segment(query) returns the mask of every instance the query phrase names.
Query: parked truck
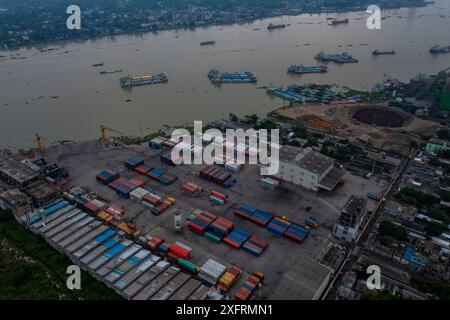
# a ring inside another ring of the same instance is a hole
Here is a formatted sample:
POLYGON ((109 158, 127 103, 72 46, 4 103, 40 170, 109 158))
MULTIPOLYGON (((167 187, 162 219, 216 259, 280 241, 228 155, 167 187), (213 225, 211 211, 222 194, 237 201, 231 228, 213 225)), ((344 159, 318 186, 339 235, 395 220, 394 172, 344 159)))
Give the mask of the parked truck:
POLYGON ((367 194, 367 197, 374 200, 378 200, 377 201, 381 199, 380 195, 376 192, 369 191, 367 194))

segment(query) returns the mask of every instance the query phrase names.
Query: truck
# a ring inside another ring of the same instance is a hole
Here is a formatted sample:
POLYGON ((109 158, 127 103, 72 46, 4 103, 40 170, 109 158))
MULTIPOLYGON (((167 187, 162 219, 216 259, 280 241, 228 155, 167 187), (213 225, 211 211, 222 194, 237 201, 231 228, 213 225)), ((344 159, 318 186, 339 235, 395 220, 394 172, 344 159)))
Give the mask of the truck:
POLYGON ((226 293, 240 277, 242 274, 242 270, 237 267, 233 265, 227 268, 227 270, 222 276, 219 280, 219 284, 218 286, 219 290, 223 293, 226 293))
POLYGON ((367 194, 367 197, 374 200, 378 200, 377 201, 381 199, 380 195, 376 192, 369 191, 367 194))
POLYGON ((264 274, 261 272, 252 272, 251 274, 241 287, 238 290, 235 294, 235 298, 238 300, 248 300, 254 292, 264 280, 264 274))

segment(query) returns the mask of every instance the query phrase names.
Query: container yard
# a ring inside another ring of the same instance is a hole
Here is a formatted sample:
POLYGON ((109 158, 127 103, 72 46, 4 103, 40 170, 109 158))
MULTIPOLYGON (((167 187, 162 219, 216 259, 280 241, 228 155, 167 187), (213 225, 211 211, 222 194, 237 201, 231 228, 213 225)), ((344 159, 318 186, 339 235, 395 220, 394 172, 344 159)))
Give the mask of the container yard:
POLYGON ((225 73, 220 72, 216 69, 213 69, 208 72, 208 77, 212 83, 216 84, 227 83, 256 83, 257 79, 255 74, 251 72, 223 72, 225 73))
MULTIPOLYGON (((168 151, 174 145, 164 139, 157 140, 134 147, 111 147, 105 150, 94 142, 74 145, 69 148, 63 145, 47 152, 45 156, 51 160, 62 159, 60 164, 70 172, 71 186, 59 198, 44 206, 40 212, 24 216, 23 220, 33 232, 43 236, 55 249, 63 253, 88 272, 127 299, 207 299, 224 298, 217 293, 221 291, 232 299, 271 298, 293 299, 297 296, 287 289, 288 282, 285 276, 292 268, 299 269, 297 259, 308 256, 311 260, 306 268, 329 270, 318 263, 328 247, 328 238, 332 225, 338 217, 334 208, 342 208, 350 194, 367 195, 367 191, 380 192, 380 188, 362 177, 357 188, 345 183, 336 193, 314 194, 267 177, 261 177, 258 166, 245 165, 238 170, 227 169, 223 166, 187 165, 173 166, 161 160, 161 154, 168 151), (241 289, 253 271, 266 275, 263 284, 259 290, 241 289), (170 184, 161 183, 159 177, 168 173, 177 178, 170 184), (242 271, 242 276, 236 276, 232 265, 242 271)), ((314 279, 318 288, 327 277, 314 279)), ((305 295, 313 298, 315 291, 305 295)))

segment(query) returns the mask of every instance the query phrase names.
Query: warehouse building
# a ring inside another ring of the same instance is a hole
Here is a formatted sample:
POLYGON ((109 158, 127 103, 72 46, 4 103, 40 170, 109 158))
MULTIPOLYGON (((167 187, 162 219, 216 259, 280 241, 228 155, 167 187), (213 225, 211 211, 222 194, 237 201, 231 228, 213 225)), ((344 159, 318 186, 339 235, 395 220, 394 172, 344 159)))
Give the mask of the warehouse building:
POLYGON ((289 182, 310 190, 317 191, 322 189, 329 191, 333 190, 345 173, 345 170, 335 166, 335 160, 332 158, 324 155, 309 148, 304 149, 291 146, 283 146, 280 151, 279 158, 280 156, 279 170, 276 177, 284 181, 289 182))
POLYGON ((34 170, 28 166, 20 162, 13 158, 9 157, 2 157, 0 160, 0 179, 12 186, 17 187, 21 189, 26 187, 30 185, 39 180, 39 172, 34 170))
POLYGON ((24 215, 31 210, 31 199, 24 193, 17 189, 10 189, 0 194, 0 208, 5 210, 9 210, 15 214, 15 215, 20 217, 24 215))
POLYGON ((341 239, 344 239, 348 242, 352 242, 356 239, 359 234, 360 230, 359 230, 363 220, 366 213, 366 209, 367 199, 363 197, 358 197, 352 195, 345 205, 341 211, 340 216, 338 222, 334 225, 333 232, 335 236, 341 239))

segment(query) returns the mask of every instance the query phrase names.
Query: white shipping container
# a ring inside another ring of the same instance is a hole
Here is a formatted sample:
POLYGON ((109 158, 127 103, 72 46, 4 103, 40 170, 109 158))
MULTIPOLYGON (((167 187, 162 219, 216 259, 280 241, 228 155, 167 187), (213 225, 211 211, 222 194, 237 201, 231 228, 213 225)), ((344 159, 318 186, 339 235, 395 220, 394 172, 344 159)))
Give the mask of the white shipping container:
POLYGON ((139 187, 134 190, 130 192, 130 197, 131 197, 138 200, 142 200, 142 199, 145 195, 150 193, 151 192, 143 188, 139 187))

